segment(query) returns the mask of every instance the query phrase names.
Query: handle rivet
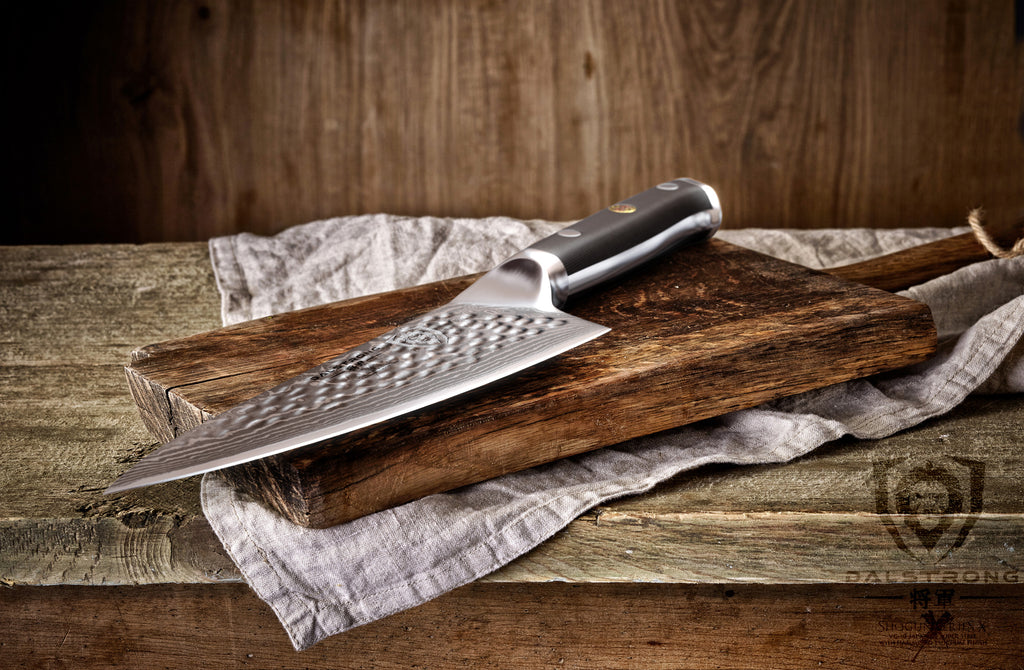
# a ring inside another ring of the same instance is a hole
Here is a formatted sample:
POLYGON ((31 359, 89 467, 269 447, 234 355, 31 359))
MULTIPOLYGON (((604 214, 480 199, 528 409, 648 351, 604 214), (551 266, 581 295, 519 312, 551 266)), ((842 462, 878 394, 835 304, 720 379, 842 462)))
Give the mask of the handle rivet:
POLYGON ((565 228, 557 232, 557 235, 568 238, 575 238, 581 235, 580 231, 570 228, 565 228))

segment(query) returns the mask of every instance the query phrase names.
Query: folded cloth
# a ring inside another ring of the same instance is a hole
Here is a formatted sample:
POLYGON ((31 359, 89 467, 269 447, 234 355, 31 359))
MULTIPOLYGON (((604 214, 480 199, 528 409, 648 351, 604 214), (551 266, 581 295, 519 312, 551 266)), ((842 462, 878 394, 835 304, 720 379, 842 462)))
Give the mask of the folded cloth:
MULTIPOLYGON (((272 607, 297 649, 304 649, 327 637, 422 603, 491 572, 543 542, 590 507, 618 497, 640 493, 677 474, 711 463, 753 464, 789 461, 845 434, 876 440, 950 410, 972 392, 1019 392, 1024 390, 1024 258, 984 261, 909 290, 905 294, 930 305, 940 330, 941 353, 926 363, 899 372, 841 384, 560 461, 424 499, 324 530, 300 528, 211 475, 202 479, 203 512, 249 585, 272 607)), ((225 323, 488 269, 510 254, 565 224, 497 218, 479 220, 398 217, 378 215, 334 219, 298 226, 273 237, 243 235, 212 239, 210 247, 225 323)), ((721 231, 720 238, 810 267, 825 267, 857 261, 963 231, 946 229, 864 230, 721 231)))

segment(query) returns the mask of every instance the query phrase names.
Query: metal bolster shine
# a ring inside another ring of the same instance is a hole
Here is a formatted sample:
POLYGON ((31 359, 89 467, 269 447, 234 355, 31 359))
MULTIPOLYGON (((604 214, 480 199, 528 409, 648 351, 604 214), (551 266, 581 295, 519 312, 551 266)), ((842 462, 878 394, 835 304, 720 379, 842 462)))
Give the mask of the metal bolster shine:
POLYGON ((558 311, 565 303, 569 295, 569 277, 561 260, 552 253, 528 248, 509 258, 487 273, 455 298, 452 302, 458 304, 476 304, 526 307, 546 311, 558 311))

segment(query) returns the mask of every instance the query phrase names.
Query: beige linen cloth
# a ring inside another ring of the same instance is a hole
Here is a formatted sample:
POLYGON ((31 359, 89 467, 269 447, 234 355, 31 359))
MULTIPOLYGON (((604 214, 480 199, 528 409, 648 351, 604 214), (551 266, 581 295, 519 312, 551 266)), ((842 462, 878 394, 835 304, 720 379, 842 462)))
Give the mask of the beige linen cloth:
MULTIPOLYGON (((789 461, 843 435, 878 439, 950 410, 972 392, 1019 392, 1023 390, 1024 258, 985 261, 911 289, 905 294, 931 306, 942 341, 940 353, 929 362, 894 374, 841 384, 510 475, 418 501, 322 531, 298 527, 208 474, 202 482, 202 503, 207 518, 251 588, 272 607, 297 649, 307 648, 321 639, 420 604, 493 571, 543 542, 589 508, 607 500, 642 492, 679 473, 712 463, 750 464, 789 461)), ((565 224, 497 218, 466 220, 375 215, 340 218, 301 225, 270 238, 242 234, 209 242, 226 324, 293 309, 489 269, 509 255, 565 224)), ((853 262, 963 231, 945 229, 828 231, 721 231, 719 238, 813 268, 853 262)))

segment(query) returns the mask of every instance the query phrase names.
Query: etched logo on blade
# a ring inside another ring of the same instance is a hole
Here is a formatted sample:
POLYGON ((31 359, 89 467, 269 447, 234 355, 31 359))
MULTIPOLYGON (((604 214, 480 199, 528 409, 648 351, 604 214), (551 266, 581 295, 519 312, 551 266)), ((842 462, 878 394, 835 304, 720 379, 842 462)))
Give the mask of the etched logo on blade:
POLYGON ((377 361, 380 351, 386 347, 381 346, 369 351, 357 351, 330 365, 324 370, 310 378, 311 381, 331 380, 339 378, 346 373, 360 377, 378 373, 388 364, 377 361))
POLYGON ((406 346, 423 347, 441 346, 447 344, 448 340, 446 336, 441 332, 432 328, 422 327, 417 327, 395 333, 388 341, 389 343, 406 346))
POLYGON ((310 378, 311 381, 331 380, 331 381, 354 377, 359 378, 380 374, 398 361, 395 357, 385 355, 396 347, 430 348, 448 344, 448 339, 442 332, 428 327, 418 326, 395 332, 384 341, 367 350, 358 350, 331 364, 322 371, 310 378))

